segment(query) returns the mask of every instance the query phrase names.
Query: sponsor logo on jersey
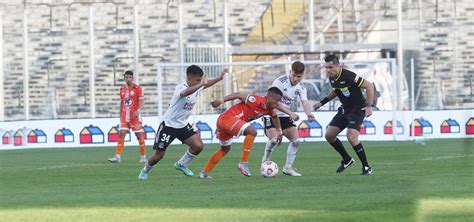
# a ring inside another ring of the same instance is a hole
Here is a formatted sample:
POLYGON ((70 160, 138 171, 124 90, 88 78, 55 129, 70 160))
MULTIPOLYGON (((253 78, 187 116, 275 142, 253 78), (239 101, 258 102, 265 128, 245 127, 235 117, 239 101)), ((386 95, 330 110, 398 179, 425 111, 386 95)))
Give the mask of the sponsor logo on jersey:
POLYGON ((256 98, 252 96, 251 97, 250 95, 248 100, 251 102, 255 102, 256 100, 256 98))

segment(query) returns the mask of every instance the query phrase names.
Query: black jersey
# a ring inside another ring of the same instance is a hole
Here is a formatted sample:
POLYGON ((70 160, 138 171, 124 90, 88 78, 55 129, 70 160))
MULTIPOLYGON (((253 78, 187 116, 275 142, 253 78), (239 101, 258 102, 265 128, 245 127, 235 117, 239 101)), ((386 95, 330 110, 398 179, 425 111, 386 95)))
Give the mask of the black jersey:
POLYGON ((335 91, 338 97, 341 102, 343 107, 347 108, 358 107, 364 107, 366 101, 362 93, 361 87, 364 81, 364 79, 353 72, 345 69, 341 69, 341 71, 334 78, 330 77, 329 79, 332 87, 335 91))

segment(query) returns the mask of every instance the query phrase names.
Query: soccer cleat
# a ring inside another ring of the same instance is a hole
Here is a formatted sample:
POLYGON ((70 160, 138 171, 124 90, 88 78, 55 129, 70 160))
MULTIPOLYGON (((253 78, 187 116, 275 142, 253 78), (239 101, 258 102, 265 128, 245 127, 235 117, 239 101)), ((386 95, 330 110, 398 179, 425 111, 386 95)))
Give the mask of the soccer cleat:
POLYGON ((287 168, 285 167, 283 170, 283 174, 284 174, 288 176, 293 176, 298 177, 303 176, 295 170, 295 169, 291 167, 287 168))
POLYGON ((364 166, 362 169, 362 171, 361 175, 372 175, 374 170, 372 168, 368 166, 364 166))
POLYGON ((200 179, 212 179, 212 177, 207 174, 208 173, 202 172, 201 172, 199 176, 200 179))
POLYGON ((141 157, 139 162, 143 164, 145 164, 147 162, 147 158, 145 157, 141 157))
POLYGON ((178 170, 182 171, 184 175, 189 176, 189 177, 194 176, 194 174, 186 165, 182 165, 177 162, 174 165, 175 169, 178 170))
POLYGON ((148 178, 149 173, 144 170, 146 169, 142 169, 138 177, 139 180, 147 180, 148 178))
POLYGON ((351 166, 355 163, 355 161, 352 157, 347 163, 344 163, 344 160, 341 161, 341 165, 337 168, 336 173, 340 173, 344 171, 347 168, 351 166))
POLYGON ((114 163, 120 163, 121 162, 121 158, 116 156, 112 158, 109 158, 108 160, 109 162, 114 163))
POLYGON ((238 167, 238 169, 240 172, 242 174, 249 177, 251 176, 251 174, 248 168, 248 163, 246 163, 240 162, 237 167, 238 167))

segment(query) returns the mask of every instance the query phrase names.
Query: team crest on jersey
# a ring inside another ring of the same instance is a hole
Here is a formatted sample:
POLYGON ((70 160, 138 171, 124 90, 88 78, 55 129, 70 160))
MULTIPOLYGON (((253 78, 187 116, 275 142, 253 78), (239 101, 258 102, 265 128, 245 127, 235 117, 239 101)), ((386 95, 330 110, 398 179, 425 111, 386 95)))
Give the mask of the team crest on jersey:
POLYGON ((129 98, 125 98, 124 101, 124 105, 129 106, 133 105, 133 100, 132 100, 129 98))
POLYGON ((294 93, 296 96, 300 95, 300 90, 298 89, 297 90, 296 89, 294 93))
POLYGON ((256 100, 256 98, 252 96, 249 96, 248 100, 251 102, 255 102, 256 100))

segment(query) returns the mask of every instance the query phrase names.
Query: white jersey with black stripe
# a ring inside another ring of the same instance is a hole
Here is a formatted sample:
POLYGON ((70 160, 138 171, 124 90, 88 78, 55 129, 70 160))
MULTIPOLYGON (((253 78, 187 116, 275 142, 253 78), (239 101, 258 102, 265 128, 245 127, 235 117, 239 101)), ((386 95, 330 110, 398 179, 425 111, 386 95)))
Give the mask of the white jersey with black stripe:
POLYGON ((185 127, 189 122, 188 120, 192 113, 192 111, 196 103, 197 97, 199 90, 192 94, 184 97, 180 96, 181 92, 189 87, 186 83, 181 83, 176 86, 174 93, 171 100, 168 108, 164 114, 161 119, 165 122, 166 126, 174 128, 181 128, 185 127))
MULTIPOLYGON (((297 110, 291 110, 293 104, 297 103, 297 99, 301 100, 299 101, 304 101, 308 100, 307 97, 307 91, 305 87, 301 84, 301 82, 296 85, 292 85, 292 84, 288 75, 283 75, 274 80, 272 86, 279 88, 282 91, 283 95, 281 101, 281 103, 286 106, 285 107, 289 109, 292 111, 296 111, 297 110)), ((278 110, 277 111, 277 115, 280 117, 288 117, 288 115, 278 110)))

